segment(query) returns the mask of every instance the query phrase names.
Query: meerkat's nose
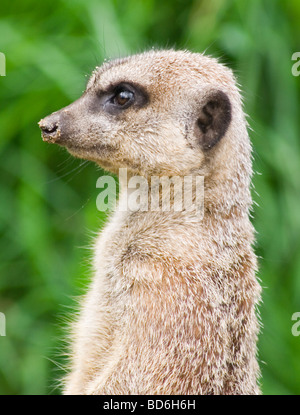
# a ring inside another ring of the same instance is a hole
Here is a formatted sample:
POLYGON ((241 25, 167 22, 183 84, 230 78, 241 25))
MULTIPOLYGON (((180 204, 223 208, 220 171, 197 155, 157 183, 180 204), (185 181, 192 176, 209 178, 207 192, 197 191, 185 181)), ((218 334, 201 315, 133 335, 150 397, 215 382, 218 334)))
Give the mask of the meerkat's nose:
POLYGON ((38 124, 42 132, 42 137, 44 141, 51 142, 55 142, 59 139, 60 135, 59 122, 59 114, 55 113, 53 113, 45 118, 41 120, 40 120, 38 124))

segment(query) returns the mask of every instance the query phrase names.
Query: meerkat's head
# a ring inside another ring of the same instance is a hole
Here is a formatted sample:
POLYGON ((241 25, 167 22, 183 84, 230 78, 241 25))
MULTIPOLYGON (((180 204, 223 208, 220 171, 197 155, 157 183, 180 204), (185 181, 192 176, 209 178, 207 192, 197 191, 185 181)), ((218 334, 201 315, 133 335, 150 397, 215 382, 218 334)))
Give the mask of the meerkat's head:
POLYGON ((232 72, 213 58, 201 54, 182 51, 151 51, 106 63, 95 69, 83 94, 77 101, 41 120, 39 124, 45 141, 65 146, 72 155, 94 161, 107 170, 117 172, 120 167, 125 167, 134 173, 146 175, 183 175, 201 171, 208 176, 219 171, 228 178, 225 171, 241 170, 241 154, 246 154, 245 169, 250 158, 249 143, 239 92, 232 72))

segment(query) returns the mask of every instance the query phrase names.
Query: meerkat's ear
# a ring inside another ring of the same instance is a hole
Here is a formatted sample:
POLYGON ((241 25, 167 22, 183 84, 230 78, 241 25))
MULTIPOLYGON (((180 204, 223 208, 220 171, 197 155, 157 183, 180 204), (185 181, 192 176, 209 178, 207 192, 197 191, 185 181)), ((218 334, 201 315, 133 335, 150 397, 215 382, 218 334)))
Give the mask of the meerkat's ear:
POLYGON ((196 135, 203 150, 209 150, 217 144, 225 134, 230 123, 231 119, 231 104, 227 95, 223 91, 217 90, 208 95, 204 103, 202 103, 197 115, 198 115, 196 123, 196 135))

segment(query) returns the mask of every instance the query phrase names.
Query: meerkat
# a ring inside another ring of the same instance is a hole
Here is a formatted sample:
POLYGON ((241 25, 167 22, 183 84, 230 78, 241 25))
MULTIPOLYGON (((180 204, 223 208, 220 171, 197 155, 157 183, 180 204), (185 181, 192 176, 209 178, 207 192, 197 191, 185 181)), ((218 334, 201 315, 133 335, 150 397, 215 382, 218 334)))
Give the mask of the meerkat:
POLYGON ((119 209, 115 211, 94 244, 93 277, 88 290, 82 301, 79 316, 72 329, 70 372, 64 380, 63 394, 260 394, 260 373, 257 357, 257 338, 259 330, 257 311, 261 289, 256 277, 257 263, 253 248, 254 230, 248 216, 252 203, 250 189, 252 172, 251 147, 239 89, 232 71, 213 58, 203 54, 171 50, 153 50, 120 59, 112 60, 95 69, 82 96, 75 102, 41 120, 39 124, 45 141, 63 146, 74 156, 91 160, 112 173, 118 173, 119 168, 126 168, 129 176, 140 175, 149 181, 152 176, 204 176, 204 201, 202 218, 195 210, 170 211, 128 210, 124 183, 120 183, 119 209))

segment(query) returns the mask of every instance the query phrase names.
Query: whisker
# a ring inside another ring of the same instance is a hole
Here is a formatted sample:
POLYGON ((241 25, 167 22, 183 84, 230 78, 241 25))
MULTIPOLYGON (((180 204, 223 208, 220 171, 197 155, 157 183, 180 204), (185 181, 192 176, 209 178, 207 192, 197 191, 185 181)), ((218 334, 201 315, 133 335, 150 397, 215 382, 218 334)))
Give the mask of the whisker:
MULTIPOLYGON (((70 175, 75 172, 77 174, 83 170, 82 166, 83 167, 85 167, 89 161, 87 160, 82 161, 79 165, 63 174, 56 177, 46 182, 47 183, 51 183, 60 180, 60 179, 70 175)), ((70 180, 75 176, 73 175, 70 180)))

